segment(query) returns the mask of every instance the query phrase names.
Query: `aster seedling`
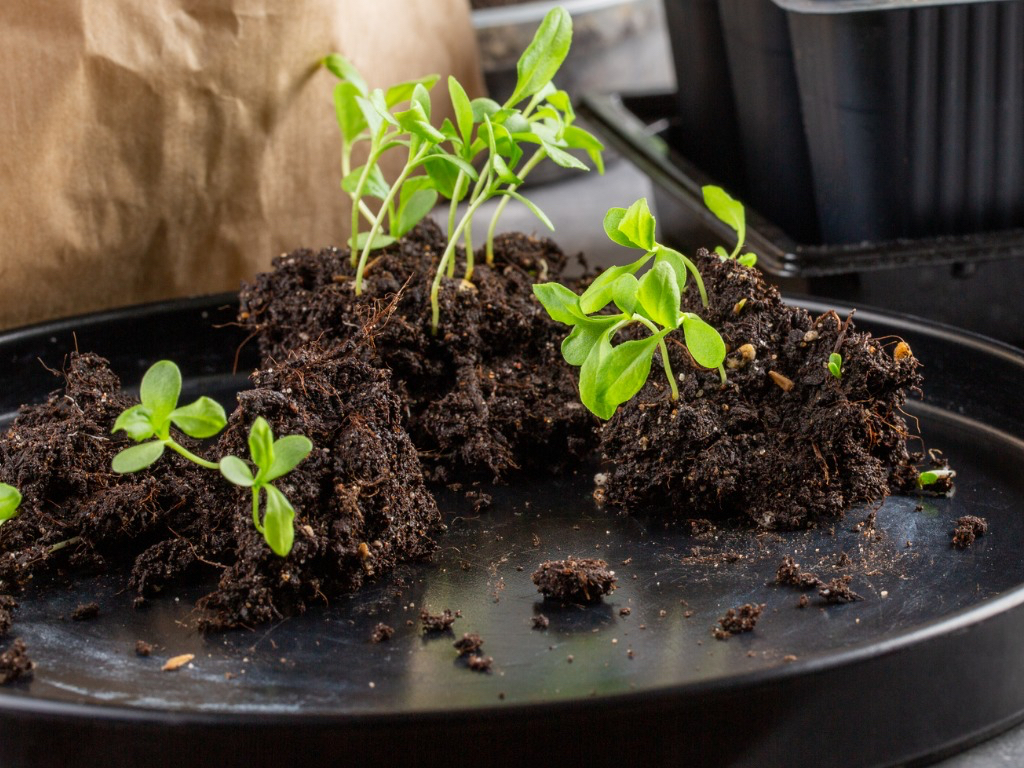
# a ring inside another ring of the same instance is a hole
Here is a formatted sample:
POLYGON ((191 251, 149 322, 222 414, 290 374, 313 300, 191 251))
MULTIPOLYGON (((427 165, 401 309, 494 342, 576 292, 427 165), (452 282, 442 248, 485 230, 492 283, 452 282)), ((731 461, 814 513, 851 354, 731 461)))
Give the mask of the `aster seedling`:
POLYGON ((830 354, 826 367, 831 375, 838 380, 842 380, 843 366, 843 360, 842 355, 836 352, 830 354))
POLYGON ((703 368, 718 369, 724 385, 726 346, 719 333, 696 314, 681 311, 681 292, 691 268, 699 281, 695 266, 677 252, 661 250, 654 238, 654 222, 645 199, 640 199, 628 209, 612 209, 605 218, 605 229, 615 242, 644 249, 645 255, 631 264, 607 268, 581 296, 557 283, 536 284, 533 291, 552 319, 570 326, 572 330, 561 346, 563 357, 572 365, 580 367, 580 397, 584 405, 600 418, 609 420, 619 406, 632 398, 648 380, 655 350, 659 351, 673 401, 680 397, 665 341, 672 332, 682 329, 684 343, 694 361, 703 368), (612 344, 619 331, 633 324, 642 326, 650 332, 648 337, 612 344), (638 279, 636 275, 653 257, 654 265, 638 279), (614 304, 619 313, 600 314, 609 304, 614 304))
POLYGON ((717 218, 731 227, 737 233, 737 241, 733 251, 729 254, 722 245, 715 248, 715 253, 721 258, 737 259, 740 264, 751 268, 756 264, 757 256, 750 252, 740 255, 742 249, 745 242, 746 232, 745 210, 743 205, 732 197, 720 187, 712 185, 702 187, 703 198, 706 206, 717 218))
POLYGON ((5 483, 0 483, 0 525, 7 521, 16 517, 19 513, 19 508, 22 500, 22 496, 19 490, 15 487, 5 483))
POLYGON ((127 409, 117 417, 112 432, 124 431, 138 444, 121 451, 113 458, 112 467, 116 473, 131 473, 149 466, 159 459, 167 447, 204 468, 217 469, 217 465, 198 456, 180 445, 172 436, 170 430, 172 425, 188 436, 199 439, 211 437, 221 431, 227 423, 224 408, 209 397, 202 396, 189 405, 178 407, 182 384, 181 373, 177 365, 168 360, 162 360, 150 367, 143 377, 140 388, 140 404, 127 409))
POLYGON ((294 508, 285 495, 272 482, 287 474, 309 455, 312 449, 312 442, 303 435, 288 435, 275 440, 271 427, 264 418, 258 417, 252 425, 248 439, 251 462, 257 467, 255 474, 242 459, 230 455, 221 459, 219 466, 222 475, 233 484, 252 489, 252 522, 275 554, 284 557, 290 553, 294 540, 294 508), (262 489, 266 498, 264 515, 260 516, 260 493, 262 489))

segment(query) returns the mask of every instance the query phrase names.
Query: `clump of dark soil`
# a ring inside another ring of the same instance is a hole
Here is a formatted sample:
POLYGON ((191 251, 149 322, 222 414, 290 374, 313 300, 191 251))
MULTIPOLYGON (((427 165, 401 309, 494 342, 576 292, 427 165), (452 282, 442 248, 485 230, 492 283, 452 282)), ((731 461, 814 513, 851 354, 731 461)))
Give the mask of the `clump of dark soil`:
POLYGON ((366 276, 363 295, 355 297, 349 253, 334 249, 297 251, 274 260, 272 271, 261 275, 240 293, 240 320, 257 334, 262 355, 267 361, 283 360, 290 352, 313 340, 327 347, 339 345, 361 332, 359 319, 370 306, 397 299, 393 314, 374 328, 374 346, 366 359, 393 372, 395 388, 403 404, 405 423, 431 475, 441 482, 475 473, 504 479, 518 467, 558 472, 568 461, 590 454, 596 446, 596 420, 579 402, 573 370, 561 359, 560 344, 564 333, 532 296, 533 283, 558 278, 567 259, 553 242, 510 233, 496 238, 493 269, 479 259, 471 284, 458 278, 442 280, 439 333, 431 334, 429 292, 436 264, 447 243, 436 224, 426 220, 398 243, 378 253, 366 276))
POLYGON ((425 609, 421 611, 420 618, 423 632, 428 634, 433 633, 437 633, 448 632, 455 621, 460 616, 460 612, 453 613, 450 609, 446 608, 439 614, 432 614, 425 609))
POLYGON ((537 614, 532 617, 531 623, 534 630, 543 630, 548 628, 550 624, 550 619, 546 616, 542 614, 537 614))
POLYGON ((266 418, 277 436, 301 432, 313 441, 314 452, 292 472, 275 482, 297 509, 295 546, 287 559, 274 555, 252 524, 251 494, 170 452, 144 472, 119 476, 110 469, 111 458, 129 442, 109 432, 117 415, 136 401, 120 392, 120 383, 101 357, 72 354, 65 371, 66 385, 41 404, 24 407, 0 443, 0 479, 21 488, 24 499, 20 514, 0 527, 0 581, 19 585, 41 572, 131 571, 131 585, 141 598, 158 593, 171 584, 220 574, 218 588, 199 602, 208 612, 199 623, 206 629, 252 625, 303 612, 311 604, 359 587, 366 579, 391 570, 396 563, 428 557, 441 517, 423 479, 415 449, 401 426, 400 403, 389 387, 389 374, 362 361, 358 342, 324 351, 311 346, 252 376, 254 388, 238 394, 239 405, 215 447, 201 447, 184 437, 181 442, 202 454, 248 456, 247 431, 257 415, 266 418))
POLYGON ((376 644, 390 640, 393 636, 395 631, 393 627, 392 627, 382 622, 376 625, 371 636, 371 641, 376 644))
POLYGON ((490 672, 493 665, 493 657, 474 654, 470 654, 466 658, 467 667, 471 670, 479 672, 490 672))
POLYGON ((724 640, 735 634, 753 631, 765 607, 763 604, 745 604, 736 608, 730 608, 718 621, 719 626, 712 631, 715 639, 724 640))
MULTIPOLYGON (((673 371, 681 377, 679 401, 671 401, 664 375, 652 375, 637 397, 622 407, 603 430, 601 450, 611 464, 605 489, 607 502, 630 511, 664 507, 667 499, 674 511, 747 515, 759 527, 788 529, 804 527, 838 516, 855 503, 878 501, 892 491, 909 488, 917 476, 905 443, 909 433, 901 411, 907 393, 920 385, 919 365, 905 344, 872 339, 832 312, 815 318, 802 309, 784 305, 776 288, 765 283, 758 272, 699 250, 696 259, 712 303, 705 309, 692 285, 683 296, 683 310, 697 313, 720 331, 730 351, 726 361, 728 384, 722 389, 717 372, 698 369, 681 343, 668 345, 673 371), (824 366, 834 350, 844 359, 842 379, 835 379, 824 366)), ((662 371, 658 354, 651 371, 662 371)))
POLYGON ((16 639, 9 649, 0 654, 0 685, 6 685, 18 681, 24 681, 31 678, 34 664, 28 655, 25 643, 20 639, 16 639))
POLYGON ((956 525, 952 537, 952 545, 957 548, 964 549, 970 546, 979 537, 985 534, 988 529, 988 524, 985 519, 977 516, 968 515, 957 518, 956 525))
POLYGON ((819 594, 827 603, 834 604, 850 603, 856 601, 863 600, 863 598, 849 587, 852 580, 850 574, 833 579, 819 587, 819 594))
POLYGON ((147 657, 151 655, 154 647, 149 643, 142 640, 137 640, 135 647, 135 655, 142 657, 147 657))
POLYGON ((14 598, 9 595, 0 594, 0 640, 7 636, 13 624, 13 614, 18 605, 14 598))
POLYGON ((563 560, 543 562, 532 575, 532 580, 546 599, 558 602, 573 604, 589 604, 599 602, 603 595, 610 594, 615 588, 616 577, 613 571, 609 571, 607 561, 595 558, 570 558, 563 560))
POLYGON ((94 602, 78 605, 71 615, 72 621, 85 621, 94 619, 99 615, 100 611, 99 603, 94 602))
POLYGON ((802 571, 800 566, 792 556, 785 556, 778 569, 776 575, 776 582, 781 585, 786 585, 795 587, 801 589, 812 589, 822 584, 821 579, 811 572, 802 571))
POLYGON ((478 633, 465 633, 462 638, 455 641, 453 645, 458 652, 460 656, 478 654, 479 650, 483 644, 483 640, 478 633))

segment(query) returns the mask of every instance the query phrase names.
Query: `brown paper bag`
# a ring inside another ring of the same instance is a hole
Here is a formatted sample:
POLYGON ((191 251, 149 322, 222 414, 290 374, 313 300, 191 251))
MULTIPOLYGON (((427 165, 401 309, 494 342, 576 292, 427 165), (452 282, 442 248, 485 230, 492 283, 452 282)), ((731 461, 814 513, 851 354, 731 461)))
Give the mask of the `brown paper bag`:
MULTIPOLYGON (((4 0, 0 5, 0 271, 5 299, 0 304, 0 327, 161 298, 237 289, 240 280, 268 267, 272 256, 302 246, 342 245, 347 237, 348 201, 339 188, 339 143, 331 96, 335 79, 317 64, 329 52, 340 51, 353 60, 374 86, 431 73, 454 74, 473 92, 481 91, 476 49, 466 0, 47 0, 4 0)), ((438 110, 448 102, 438 93, 438 110)))

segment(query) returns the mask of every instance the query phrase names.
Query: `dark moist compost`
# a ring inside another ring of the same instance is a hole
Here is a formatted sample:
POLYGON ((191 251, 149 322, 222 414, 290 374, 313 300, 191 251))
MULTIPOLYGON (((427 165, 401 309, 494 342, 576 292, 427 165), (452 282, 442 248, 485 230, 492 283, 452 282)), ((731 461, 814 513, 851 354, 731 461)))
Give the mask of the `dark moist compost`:
POLYGON ((917 390, 921 382, 918 362, 900 339, 874 339, 832 311, 815 318, 803 309, 784 305, 776 288, 765 283, 758 272, 700 250, 695 258, 711 302, 705 310, 692 283, 683 295, 683 311, 695 312, 720 331, 729 351, 725 364, 729 382, 723 389, 717 372, 697 368, 685 347, 670 337, 669 356, 679 380, 679 401, 671 401, 659 355, 654 362, 650 378, 637 396, 619 410, 602 431, 601 451, 609 464, 603 497, 614 506, 633 512, 670 505, 672 511, 722 516, 745 514, 759 527, 789 529, 816 525, 821 519, 838 518, 853 504, 877 501, 892 492, 912 488, 917 475, 906 441, 911 437, 901 408, 908 392, 917 390), (832 351, 843 355, 842 378, 835 378, 825 367, 832 351))
POLYGON ((616 576, 605 561, 597 558, 568 558, 563 560, 543 562, 530 578, 547 600, 569 604, 589 604, 599 602, 605 594, 610 594, 615 588, 616 576))
POLYGON ((18 605, 14 598, 9 595, 0 594, 0 640, 3 640, 8 634, 13 624, 13 614, 18 605))
POLYGON ((713 629, 713 634, 716 639, 727 640, 731 635, 753 631, 765 607, 763 604, 745 604, 735 608, 730 608, 718 621, 719 626, 713 629))
POLYGON ((988 529, 988 524, 985 519, 977 516, 968 515, 960 517, 956 521, 956 526, 953 532, 952 539, 952 545, 957 548, 964 549, 973 544, 977 537, 984 535, 988 529))
POLYGON ((24 681, 31 678, 34 665, 27 653, 26 644, 20 639, 16 639, 9 648, 0 654, 0 685, 5 685, 19 681, 24 681))
POLYGON ((64 371, 65 385, 41 404, 23 407, 0 443, 0 480, 21 488, 25 500, 20 515, 0 527, 0 586, 22 585, 41 572, 77 574, 112 569, 128 571, 139 602, 177 582, 219 574, 217 589, 200 600, 200 626, 208 629, 252 625, 303 612, 309 606, 358 587, 368 578, 390 571, 399 562, 423 559, 431 554, 441 515, 424 483, 416 451, 401 425, 400 403, 389 387, 389 373, 365 364, 357 341, 325 350, 310 346, 253 375, 253 388, 238 394, 239 404, 215 445, 201 446, 182 438, 190 449, 213 456, 248 456, 247 439, 250 426, 259 415, 268 420, 276 436, 300 433, 312 440, 315 449, 300 466, 276 483, 297 509, 295 545, 287 559, 274 555, 253 525, 249 490, 228 485, 218 473, 200 468, 169 451, 149 470, 121 476, 110 470, 112 457, 129 444, 126 438, 109 434, 117 414, 136 402, 121 392, 119 382, 104 360, 94 355, 71 355, 64 371))
POLYGON ((532 294, 533 283, 560 278, 567 258, 552 241, 515 234, 497 236, 493 269, 479 255, 472 283, 457 279, 441 281, 439 334, 431 334, 429 293, 437 262, 447 243, 435 223, 428 221, 417 226, 410 235, 377 254, 366 274, 363 295, 356 297, 348 253, 337 249, 299 250, 275 259, 272 269, 241 289, 240 321, 254 332, 268 365, 312 340, 329 348, 343 343, 363 330, 354 320, 370 307, 395 301, 394 311, 373 328, 374 342, 368 361, 392 370, 394 386, 403 404, 406 425, 431 477, 439 481, 462 480, 473 474, 505 479, 518 468, 558 472, 569 462, 590 455, 596 447, 596 419, 579 403, 574 372, 560 357, 561 332, 532 294))

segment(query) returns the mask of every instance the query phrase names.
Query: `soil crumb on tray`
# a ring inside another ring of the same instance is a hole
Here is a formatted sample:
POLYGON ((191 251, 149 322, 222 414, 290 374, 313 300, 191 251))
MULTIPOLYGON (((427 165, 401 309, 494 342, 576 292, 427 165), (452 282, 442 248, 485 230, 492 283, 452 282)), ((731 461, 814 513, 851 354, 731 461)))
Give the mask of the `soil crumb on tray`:
POLYGON ((863 597, 855 592, 849 587, 852 580, 852 576, 846 575, 832 580, 824 584, 819 587, 819 594, 827 603, 834 604, 848 603, 863 600, 863 597))
POLYGON ((532 575, 532 580, 545 599, 564 603, 589 604, 599 602, 603 595, 611 593, 615 588, 616 577, 613 571, 609 571, 607 561, 595 558, 570 558, 563 560, 543 562, 532 575))
POLYGON ((579 402, 574 373, 561 357, 562 330, 533 297, 532 284, 559 278, 567 258, 553 242, 513 233, 496 237, 494 267, 486 266, 482 253, 478 256, 471 285, 460 280, 464 254, 459 250, 459 278, 441 280, 439 334, 431 334, 429 293, 437 261, 447 244, 439 227, 428 219, 396 244, 380 250, 366 276, 363 295, 355 297, 348 252, 336 249, 297 251, 275 259, 272 271, 260 275, 240 293, 240 321, 257 333, 263 357, 278 360, 312 340, 329 347, 344 343, 360 330, 354 319, 376 304, 397 299, 393 314, 374 329, 375 342, 366 359, 393 372, 395 388, 405 407, 405 423, 433 478, 441 483, 464 478, 468 473, 504 479, 519 467, 556 473, 568 462, 591 454, 596 446, 596 419, 579 402))
POLYGON ((70 618, 74 621, 84 621, 91 620, 97 617, 100 612, 100 608, 99 604, 95 602, 78 605, 72 613, 70 618))
POLYGON ((786 585, 795 587, 801 589, 812 589, 822 584, 821 579, 812 573, 802 571, 800 565, 796 562, 792 556, 785 556, 776 573, 776 582, 781 585, 786 585))
POLYGON ((147 657, 151 655, 153 650, 153 645, 142 640, 137 640, 135 646, 135 655, 142 657, 147 657))
POLYGON ((424 633, 440 633, 449 631, 456 619, 460 617, 461 612, 457 612, 453 613, 450 609, 446 608, 439 614, 432 614, 425 609, 421 611, 420 617, 422 629, 424 633))
POLYGON ((7 636, 13 624, 13 614, 18 605, 14 598, 9 595, 0 594, 0 640, 7 636))
POLYGON ((549 618, 543 614, 535 614, 531 620, 532 628, 536 630, 543 630, 548 628, 550 624, 549 618))
POLYGON ((734 634, 753 631, 765 607, 763 604, 745 604, 736 608, 730 608, 718 621, 719 626, 713 630, 714 638, 721 640, 726 640, 734 634))
POLYGON ((468 668, 474 671, 481 672, 490 672, 493 664, 493 657, 474 654, 466 656, 468 668))
POLYGON ((957 519, 956 526, 952 535, 952 545, 957 548, 964 549, 970 546, 977 538, 987 533, 988 527, 987 519, 976 516, 968 515, 957 519))
POLYGON ((478 654, 479 650, 482 646, 484 641, 478 633, 465 633, 463 637, 453 643, 453 645, 458 652, 460 656, 478 654))
POLYGON ((27 680, 31 678, 34 664, 28 655, 25 643, 19 638, 14 641, 9 649, 0 654, 0 685, 6 685, 14 682, 27 680))
POLYGON ((699 250, 696 258, 711 304, 705 309, 692 285, 683 295, 683 311, 695 312, 720 331, 729 351, 725 365, 729 383, 723 388, 717 372, 696 368, 683 344, 669 344, 672 367, 679 378, 679 401, 670 400, 664 376, 651 376, 638 395, 620 409, 602 430, 602 453, 611 462, 605 489, 607 502, 631 512, 666 505, 682 514, 697 509, 723 517, 743 513, 761 528, 792 529, 816 525, 820 520, 839 518, 850 505, 880 500, 891 492, 912 488, 918 476, 906 446, 909 431, 900 410, 908 394, 920 386, 919 364, 907 347, 897 355, 894 340, 880 341, 856 330, 851 320, 830 312, 815 318, 803 309, 784 305, 776 288, 765 283, 759 272, 699 250), (843 355, 843 374, 837 379, 825 367, 833 351, 843 355))
POLYGON ((393 636, 395 631, 394 628, 384 623, 378 623, 375 627, 371 636, 371 641, 374 643, 380 643, 390 640, 393 636))

